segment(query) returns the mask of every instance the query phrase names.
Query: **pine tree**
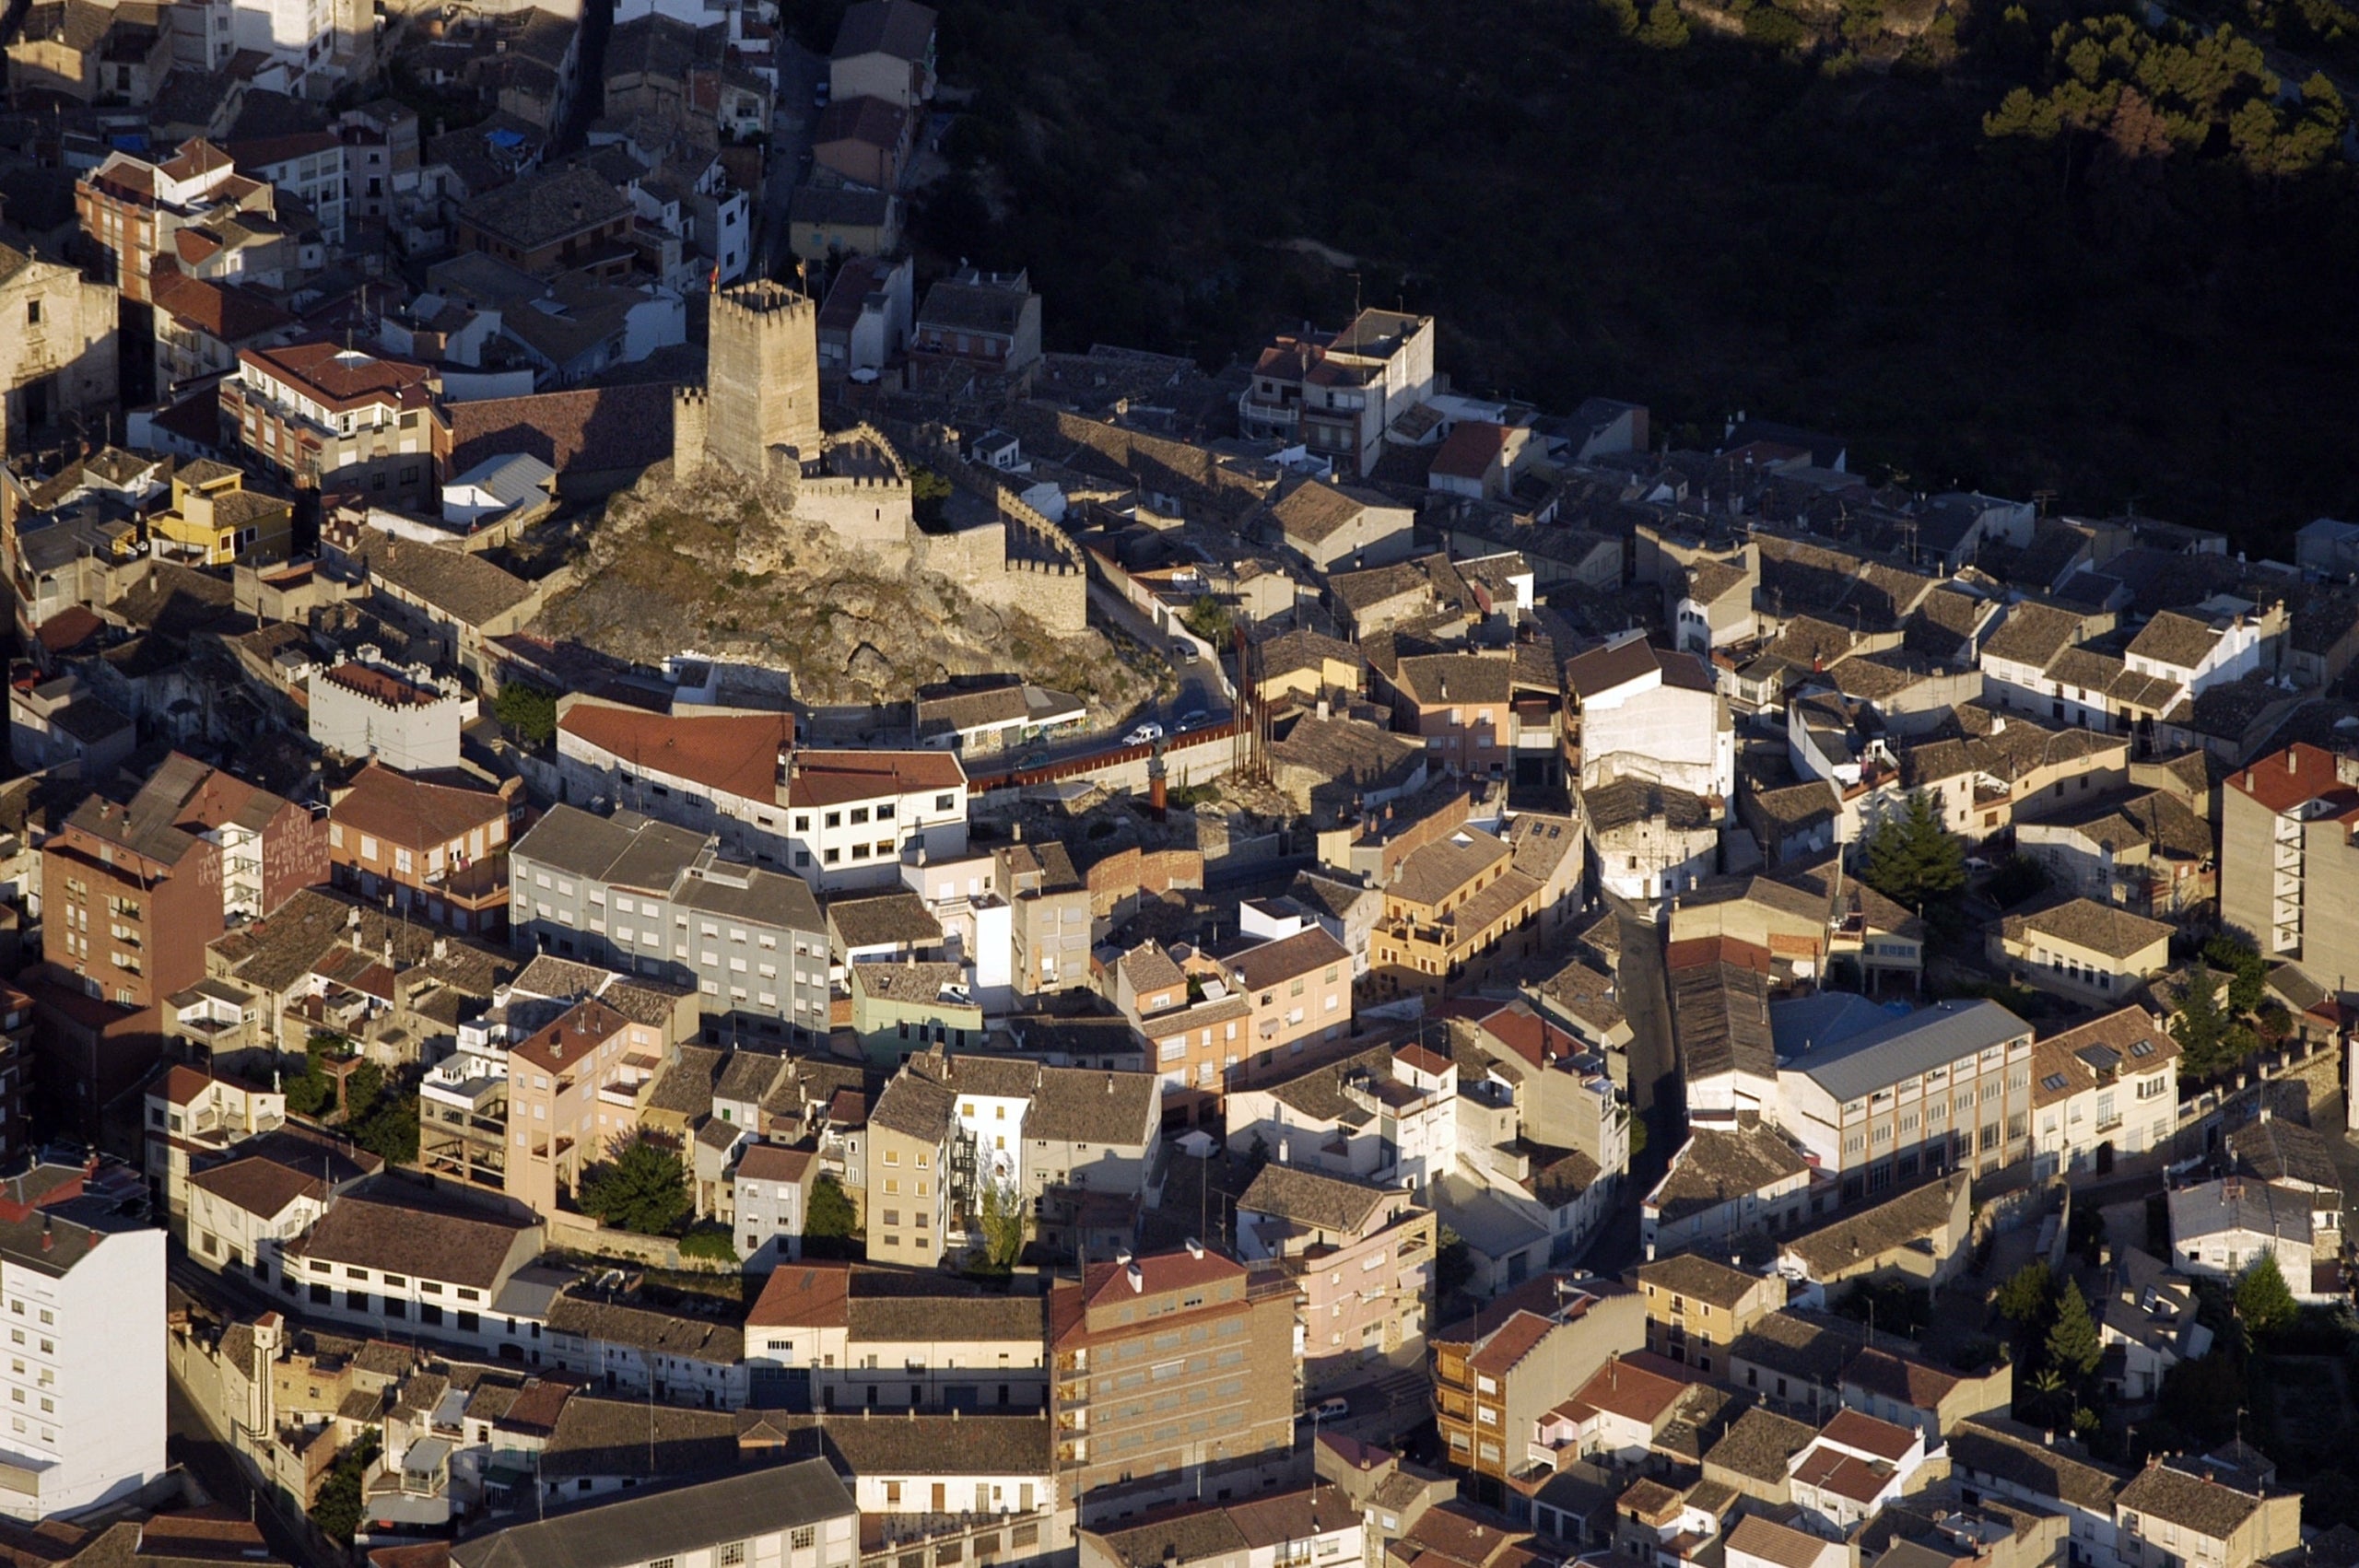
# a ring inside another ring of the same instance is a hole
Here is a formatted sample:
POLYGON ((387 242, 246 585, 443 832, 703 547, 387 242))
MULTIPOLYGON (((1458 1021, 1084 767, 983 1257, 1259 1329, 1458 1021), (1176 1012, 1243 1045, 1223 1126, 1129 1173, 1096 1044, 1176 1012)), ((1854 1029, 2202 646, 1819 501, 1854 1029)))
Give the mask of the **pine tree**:
POLYGON ((2178 985, 2178 1008, 2169 1025, 2171 1036, 2182 1047, 2182 1073, 2190 1078, 2202 1078, 2218 1069, 2226 1021, 2219 1006, 2213 977, 2208 967, 2199 962, 2182 976, 2178 985))
POLYGON ((1930 796, 1921 790, 1910 795, 1905 814, 1883 822, 1869 841, 1869 866, 1866 880, 1878 891, 1911 910, 1941 904, 1961 892, 1966 883, 1964 843, 1945 830, 1930 796))
POLYGON ((2100 1338, 2077 1283, 2068 1281, 2057 1299, 2057 1315, 2045 1344, 2052 1364, 2069 1379, 2083 1378, 2094 1372, 2102 1355, 2100 1338))
POLYGON ((2051 1284, 2050 1270, 2044 1261, 2035 1260, 2024 1265, 2001 1286, 1997 1297, 1998 1309, 2004 1317, 2020 1328, 2033 1324, 2045 1316, 2048 1305, 2051 1284))
POLYGON ((2291 1322, 2298 1314, 2299 1307, 2272 1251, 2265 1252, 2240 1276, 2235 1290, 2235 1308, 2251 1333, 2263 1336, 2291 1322))

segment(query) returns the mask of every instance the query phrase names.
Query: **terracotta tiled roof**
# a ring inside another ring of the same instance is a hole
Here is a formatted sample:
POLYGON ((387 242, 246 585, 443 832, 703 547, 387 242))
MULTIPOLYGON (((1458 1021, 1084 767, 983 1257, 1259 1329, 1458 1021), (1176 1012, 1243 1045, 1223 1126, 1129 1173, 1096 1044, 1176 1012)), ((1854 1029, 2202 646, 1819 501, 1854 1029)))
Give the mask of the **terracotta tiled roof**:
POLYGON ((558 722, 560 730, 604 751, 634 768, 663 772, 745 798, 774 802, 780 754, 793 743, 793 720, 788 714, 707 715, 681 717, 651 714, 633 708, 579 703, 568 708, 558 722))

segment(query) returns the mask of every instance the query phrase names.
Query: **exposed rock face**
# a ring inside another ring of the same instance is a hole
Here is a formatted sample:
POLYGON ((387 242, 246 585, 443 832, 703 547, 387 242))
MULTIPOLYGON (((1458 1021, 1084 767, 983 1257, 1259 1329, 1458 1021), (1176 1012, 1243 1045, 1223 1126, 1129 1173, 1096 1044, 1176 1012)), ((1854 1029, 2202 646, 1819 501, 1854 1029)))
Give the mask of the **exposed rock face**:
POLYGON ((1084 696, 1096 717, 1123 713, 1152 693, 1152 680, 1122 662, 1098 631, 1058 638, 1026 614, 983 604, 949 578, 848 547, 833 529, 792 516, 792 492, 771 493, 714 464, 676 484, 669 465, 660 465, 611 502, 590 532, 573 586, 553 599, 534 626, 536 634, 572 639, 625 660, 651 662, 688 649, 790 670, 798 697, 816 706, 907 702, 921 685, 952 676, 1016 671, 1037 683, 1084 696))

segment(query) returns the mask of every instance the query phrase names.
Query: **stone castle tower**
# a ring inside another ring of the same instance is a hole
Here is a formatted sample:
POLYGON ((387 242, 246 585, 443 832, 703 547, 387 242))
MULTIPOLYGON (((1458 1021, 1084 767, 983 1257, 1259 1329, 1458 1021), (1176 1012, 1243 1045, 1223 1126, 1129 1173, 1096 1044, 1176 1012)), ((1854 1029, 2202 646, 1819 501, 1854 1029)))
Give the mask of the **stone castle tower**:
POLYGON ((737 285, 710 297, 707 385, 679 390, 675 399, 675 471, 684 476, 707 461, 723 463, 750 478, 766 479, 792 454, 788 474, 819 460, 822 451, 815 301, 780 283, 765 280, 737 285))

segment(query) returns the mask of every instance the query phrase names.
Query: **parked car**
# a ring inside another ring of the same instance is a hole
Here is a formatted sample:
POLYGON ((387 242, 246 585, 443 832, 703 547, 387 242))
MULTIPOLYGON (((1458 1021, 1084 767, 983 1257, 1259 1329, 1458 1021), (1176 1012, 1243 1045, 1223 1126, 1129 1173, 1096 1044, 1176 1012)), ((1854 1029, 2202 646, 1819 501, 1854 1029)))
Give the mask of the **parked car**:
POLYGON ((1210 721, 1210 714, 1206 709, 1197 708, 1180 715, 1174 721, 1176 731, 1185 732, 1202 727, 1210 721))
POLYGON ((1166 730, 1159 722, 1149 721, 1137 726, 1123 737, 1122 744, 1129 746, 1147 744, 1165 737, 1166 730))
POLYGON ((1170 655, 1176 661, 1181 662, 1191 662, 1198 657, 1199 650, 1194 644, 1183 638, 1174 638, 1170 644, 1170 655))
POLYGON ((1046 749, 1037 749, 1027 753, 1016 759, 1015 766, 1022 771, 1044 766, 1050 761, 1050 753, 1046 749))
POLYGON ((1332 1421, 1347 1415, 1349 1411, 1348 1400, 1342 1397, 1332 1397, 1305 1410, 1304 1419, 1317 1422, 1332 1421))

